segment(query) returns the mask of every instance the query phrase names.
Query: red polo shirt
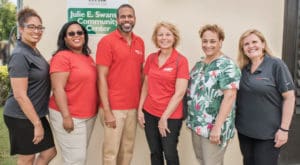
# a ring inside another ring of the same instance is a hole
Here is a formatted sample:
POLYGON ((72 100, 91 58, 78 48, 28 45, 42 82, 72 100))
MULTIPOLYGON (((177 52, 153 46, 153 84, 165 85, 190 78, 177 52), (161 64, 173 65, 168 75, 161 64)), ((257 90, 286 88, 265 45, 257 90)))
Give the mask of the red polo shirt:
POLYGON ((144 60, 144 43, 142 39, 134 34, 132 34, 132 40, 131 45, 128 45, 126 40, 123 38, 118 30, 115 31, 103 37, 98 44, 97 48, 96 57, 96 64, 105 66, 109 67, 109 73, 107 78, 108 84, 108 93, 110 105, 111 109, 119 110, 126 109, 135 109, 138 107, 140 95, 141 85, 141 80, 142 68, 144 60))
MULTIPOLYGON (((148 94, 145 101, 144 105, 144 109, 149 113, 160 118, 167 107, 171 98, 175 92, 175 84, 177 78, 189 79, 189 71, 188 62, 186 58, 180 54, 174 49, 171 55, 167 60, 163 66, 159 67, 158 64, 158 56, 160 52, 153 53, 149 55, 146 61, 144 72, 148 77, 148 94)), ((182 118, 182 103, 181 101, 176 109, 170 117, 172 119, 178 119, 182 118)))
MULTIPOLYGON (((98 108, 98 104, 99 98, 98 100, 97 79, 97 73, 96 66, 94 61, 91 56, 80 55, 66 50, 62 50, 64 51, 59 51, 56 55, 52 57, 50 64, 50 74, 58 72, 69 72, 68 80, 65 86, 65 90, 67 97, 69 110, 72 117, 83 118, 87 118, 95 116, 97 113, 98 108)), ((55 101, 54 95, 52 95, 49 103, 49 107, 55 110, 60 111, 55 101)))

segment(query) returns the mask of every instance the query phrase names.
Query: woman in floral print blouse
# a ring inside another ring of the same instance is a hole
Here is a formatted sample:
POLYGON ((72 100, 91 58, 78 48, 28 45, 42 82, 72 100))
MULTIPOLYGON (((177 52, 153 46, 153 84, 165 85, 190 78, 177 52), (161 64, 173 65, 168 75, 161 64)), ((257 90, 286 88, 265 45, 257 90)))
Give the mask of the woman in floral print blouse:
POLYGON ((224 40, 224 31, 217 25, 205 25, 200 29, 199 33, 202 43, 202 49, 205 54, 204 58, 197 62, 190 73, 190 81, 188 87, 188 110, 187 125, 192 131, 192 141, 195 153, 198 160, 201 165, 222 165, 225 151, 228 141, 234 136, 234 124, 235 110, 234 106, 238 87, 241 74, 239 69, 235 63, 228 57, 223 54, 221 50, 222 44, 224 40))

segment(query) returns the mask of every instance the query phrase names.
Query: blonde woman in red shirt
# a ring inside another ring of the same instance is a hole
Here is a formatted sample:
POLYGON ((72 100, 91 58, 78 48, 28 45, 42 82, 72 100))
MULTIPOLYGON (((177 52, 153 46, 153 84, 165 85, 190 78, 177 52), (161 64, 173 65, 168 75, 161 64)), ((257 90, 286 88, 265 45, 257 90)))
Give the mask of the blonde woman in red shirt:
POLYGON ((186 90, 189 77, 188 60, 175 49, 179 41, 179 32, 173 24, 166 22, 161 22, 156 25, 151 39, 159 50, 149 55, 146 61, 144 69, 145 78, 143 84, 138 112, 138 120, 140 125, 145 128, 145 132, 151 153, 151 165, 164 165, 164 157, 168 165, 179 165, 179 159, 177 149, 178 139, 182 123, 183 112, 182 109, 182 99, 186 90))

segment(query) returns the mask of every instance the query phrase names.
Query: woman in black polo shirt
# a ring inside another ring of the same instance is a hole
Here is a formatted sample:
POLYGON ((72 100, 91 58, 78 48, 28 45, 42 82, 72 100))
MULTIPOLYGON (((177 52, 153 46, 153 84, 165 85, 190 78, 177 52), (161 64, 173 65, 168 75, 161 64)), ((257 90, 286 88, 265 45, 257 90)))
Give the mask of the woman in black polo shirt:
POLYGON ((273 57, 265 39, 262 33, 254 29, 251 29, 242 34, 239 41, 239 49, 238 60, 240 67, 242 70, 242 76, 240 82, 240 88, 238 92, 237 104, 236 127, 238 131, 241 153, 242 151, 244 165, 277 165, 280 148, 288 141, 288 133, 294 108, 295 97, 294 92, 294 86, 292 78, 287 67, 282 60, 273 57))
POLYGON ((56 155, 52 133, 48 122, 45 116, 48 114, 48 105, 50 89, 49 65, 47 62, 39 52, 36 46, 40 40, 44 29, 40 16, 33 10, 29 8, 25 8, 18 12, 18 20, 19 30, 21 37, 12 53, 11 57, 8 64, 8 69, 12 90, 6 102, 4 109, 4 120, 9 131, 11 150, 11 155, 18 154, 18 164, 48 164, 52 158, 56 155))

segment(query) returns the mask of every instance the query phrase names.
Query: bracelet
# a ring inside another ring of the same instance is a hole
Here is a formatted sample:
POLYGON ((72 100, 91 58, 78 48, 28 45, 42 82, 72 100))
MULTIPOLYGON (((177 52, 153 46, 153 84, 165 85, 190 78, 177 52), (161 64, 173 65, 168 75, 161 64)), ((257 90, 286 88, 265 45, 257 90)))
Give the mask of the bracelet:
POLYGON ((284 132, 289 132, 289 130, 287 129, 285 129, 281 127, 279 127, 279 131, 280 130, 284 132))

